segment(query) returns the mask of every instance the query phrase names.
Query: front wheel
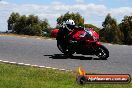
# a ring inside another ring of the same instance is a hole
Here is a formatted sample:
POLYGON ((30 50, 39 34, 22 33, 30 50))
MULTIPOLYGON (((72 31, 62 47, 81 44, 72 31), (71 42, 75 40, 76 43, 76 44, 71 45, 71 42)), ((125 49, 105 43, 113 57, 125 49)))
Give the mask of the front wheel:
POLYGON ((59 50, 63 53, 67 52, 66 51, 66 48, 63 43, 62 43, 59 41, 57 41, 57 46, 59 50))
POLYGON ((57 44, 58 49, 63 53, 68 56, 72 56, 75 52, 69 49, 67 48, 69 47, 64 46, 66 45, 58 41, 57 44))
POLYGON ((96 56, 97 56, 101 59, 107 59, 109 56, 109 51, 108 50, 105 46, 101 45, 97 48, 96 52, 96 56))

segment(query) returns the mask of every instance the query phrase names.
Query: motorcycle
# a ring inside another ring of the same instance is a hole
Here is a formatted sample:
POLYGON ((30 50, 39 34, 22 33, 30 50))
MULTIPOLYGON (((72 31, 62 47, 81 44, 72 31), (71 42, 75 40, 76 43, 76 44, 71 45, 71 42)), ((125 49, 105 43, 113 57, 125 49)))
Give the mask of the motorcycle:
POLYGON ((69 37, 67 42, 63 40, 67 39, 66 38, 66 36, 64 36, 64 34, 62 30, 56 29, 51 32, 54 37, 56 36, 57 44, 58 49, 63 53, 65 54, 63 55, 67 55, 72 56, 75 52, 76 54, 89 55, 95 55, 100 59, 107 59, 109 56, 109 52, 107 48, 99 42, 99 35, 91 28, 84 28, 78 27, 80 28, 77 28, 67 34, 71 37, 69 37))

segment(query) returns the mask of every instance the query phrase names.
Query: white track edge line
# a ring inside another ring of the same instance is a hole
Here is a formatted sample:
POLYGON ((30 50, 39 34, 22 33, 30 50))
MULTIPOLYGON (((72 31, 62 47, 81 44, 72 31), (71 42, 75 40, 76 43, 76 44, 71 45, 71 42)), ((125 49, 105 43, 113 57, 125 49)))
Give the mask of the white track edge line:
POLYGON ((68 72, 72 72, 72 70, 62 69, 51 67, 44 66, 34 65, 22 63, 12 62, 5 60, 0 60, 0 62, 12 64, 21 65, 34 67, 43 68, 51 69, 56 70, 64 71, 68 72))

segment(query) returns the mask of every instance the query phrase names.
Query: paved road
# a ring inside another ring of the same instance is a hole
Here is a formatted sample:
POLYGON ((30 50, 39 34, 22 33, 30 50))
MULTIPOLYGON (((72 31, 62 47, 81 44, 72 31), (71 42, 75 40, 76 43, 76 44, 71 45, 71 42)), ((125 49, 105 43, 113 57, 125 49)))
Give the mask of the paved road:
POLYGON ((128 73, 132 75, 132 46, 117 45, 103 44, 109 49, 110 53, 110 57, 106 60, 101 60, 93 59, 92 56, 88 56, 76 55, 75 53, 74 57, 70 58, 67 58, 61 55, 61 52, 57 49, 56 44, 56 40, 49 40, 41 39, 29 38, 10 36, 0 36, 0 59, 3 60, 14 61, 20 63, 33 64, 40 65, 49 66, 62 69, 66 69, 77 70, 77 69, 81 64, 87 71, 87 72, 106 73, 119 73, 128 74, 128 73))

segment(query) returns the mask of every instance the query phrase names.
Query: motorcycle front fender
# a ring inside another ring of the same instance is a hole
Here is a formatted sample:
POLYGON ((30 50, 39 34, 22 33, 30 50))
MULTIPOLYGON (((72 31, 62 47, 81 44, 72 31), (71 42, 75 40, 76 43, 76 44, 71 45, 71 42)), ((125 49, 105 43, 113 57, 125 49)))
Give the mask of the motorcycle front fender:
POLYGON ((102 45, 101 42, 97 41, 92 41, 88 40, 87 39, 86 44, 90 44, 98 46, 102 45))
POLYGON ((93 42, 92 45, 93 48, 95 49, 102 45, 100 42, 93 42))
POLYGON ((98 46, 103 45, 99 42, 96 42, 97 47, 98 46))

